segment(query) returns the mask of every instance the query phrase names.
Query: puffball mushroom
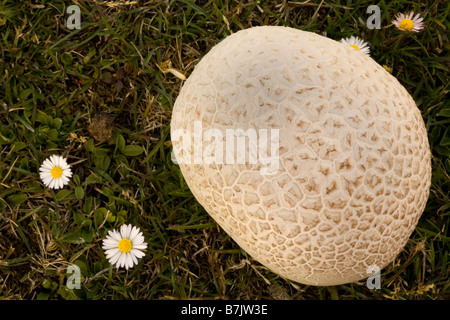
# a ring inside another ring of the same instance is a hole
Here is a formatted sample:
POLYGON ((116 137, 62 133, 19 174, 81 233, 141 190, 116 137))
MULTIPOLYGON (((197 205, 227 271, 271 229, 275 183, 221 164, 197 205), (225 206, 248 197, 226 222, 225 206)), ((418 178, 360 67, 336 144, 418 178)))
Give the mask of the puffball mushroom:
POLYGON ((427 202, 431 180, 431 154, 424 122, 414 101, 403 86, 370 57, 329 38, 291 28, 263 26, 243 30, 230 35, 211 49, 201 60, 183 86, 173 108, 171 131, 174 151, 182 173, 195 198, 240 247, 255 259, 280 276, 304 284, 324 286, 354 282, 371 276, 375 266, 381 269, 393 261, 403 248, 417 224, 427 202), (244 162, 238 160, 243 151, 247 152, 244 162), (265 139, 254 140, 254 132, 265 139), (253 158, 266 153, 268 157, 253 158))

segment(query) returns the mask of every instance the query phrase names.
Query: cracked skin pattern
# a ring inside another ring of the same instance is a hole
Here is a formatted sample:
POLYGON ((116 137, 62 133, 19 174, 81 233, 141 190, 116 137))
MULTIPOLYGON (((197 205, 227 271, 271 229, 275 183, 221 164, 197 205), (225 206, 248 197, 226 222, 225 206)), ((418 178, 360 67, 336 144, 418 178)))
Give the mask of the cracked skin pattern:
MULTIPOLYGON (((357 281, 372 275, 368 271, 369 266, 376 265, 381 269, 394 260, 409 239, 427 202, 431 180, 430 150, 424 122, 414 101, 401 84, 368 56, 338 42, 312 33, 284 27, 254 27, 233 34, 211 49, 198 64, 184 85, 174 106, 171 130, 184 129, 192 133, 194 121, 201 121, 203 129, 279 129, 279 168, 273 175, 261 175, 261 164, 197 164, 179 163, 182 173, 195 198, 229 235, 251 256, 277 274, 300 283, 314 285, 335 285, 357 281)), ((184 152, 181 141, 173 141, 176 156, 180 159, 184 152)))

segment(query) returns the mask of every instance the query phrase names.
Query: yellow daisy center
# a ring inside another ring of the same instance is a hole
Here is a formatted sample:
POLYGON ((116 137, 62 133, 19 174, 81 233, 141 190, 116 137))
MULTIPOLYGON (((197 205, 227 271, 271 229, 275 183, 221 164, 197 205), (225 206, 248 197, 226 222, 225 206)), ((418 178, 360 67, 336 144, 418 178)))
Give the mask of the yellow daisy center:
POLYGON ((403 19, 400 23, 400 28, 404 29, 405 30, 412 30, 414 26, 414 24, 412 20, 408 19, 403 19))
POLYGON ((358 50, 360 49, 357 45, 353 44, 350 45, 350 46, 358 50))
POLYGON ((58 166, 56 166, 51 169, 51 176, 56 179, 61 177, 63 172, 63 170, 58 166))
POLYGON ((124 238, 120 240, 118 244, 118 248, 121 252, 126 253, 130 252, 132 248, 132 244, 130 240, 126 238, 124 238))

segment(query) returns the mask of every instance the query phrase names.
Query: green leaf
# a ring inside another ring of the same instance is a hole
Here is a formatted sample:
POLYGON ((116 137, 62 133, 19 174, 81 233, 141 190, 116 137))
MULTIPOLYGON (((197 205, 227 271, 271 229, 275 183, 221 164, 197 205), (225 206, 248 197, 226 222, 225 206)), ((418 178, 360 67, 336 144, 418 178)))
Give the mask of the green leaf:
POLYGON ((93 153, 95 157, 99 158, 104 157, 108 154, 109 150, 104 148, 99 148, 97 147, 93 149, 93 153))
POLYGON ((71 243, 77 244, 84 243, 85 241, 82 237, 82 229, 79 227, 74 230, 66 233, 59 238, 58 237, 57 241, 71 243))
POLYGON ((33 92, 33 89, 32 88, 28 88, 24 90, 20 93, 20 97, 22 100, 26 100, 33 92))
POLYGON ((23 141, 19 141, 13 144, 11 152, 16 152, 20 151, 20 150, 25 148, 27 146, 26 143, 22 142, 23 141))
POLYGON ((124 155, 129 156, 137 156, 143 153, 144 149, 141 147, 137 145, 126 145, 121 151, 124 155))
POLYGON ((73 60, 73 56, 69 52, 65 52, 61 54, 61 61, 64 65, 68 66, 72 64, 73 60))
POLYGON ((107 222, 112 223, 116 220, 116 218, 113 214, 112 212, 108 212, 107 215, 107 219, 106 217, 107 222))
POLYGON ((36 300, 48 300, 50 296, 50 293, 47 293, 41 292, 36 296, 36 300))
POLYGON ((51 127, 53 123, 53 117, 51 115, 47 115, 44 120, 43 124, 48 127, 51 127))
POLYGON ((76 265, 80 268, 80 271, 83 276, 88 276, 89 274, 89 263, 85 256, 83 255, 79 257, 74 263, 76 265))
POLYGON ((53 121, 53 127, 58 130, 61 128, 62 123, 62 119, 58 118, 55 118, 53 121))
POLYGON ((85 200, 83 206, 83 212, 84 212, 89 215, 90 214, 91 214, 92 209, 93 205, 94 199, 95 198, 87 196, 85 200))
POLYGON ((98 208, 94 213, 94 224, 97 229, 103 222, 108 212, 106 208, 102 207, 103 208, 98 208))
POLYGON ((51 128, 53 129, 48 130, 46 133, 46 134, 48 137, 49 141, 56 141, 59 135, 59 132, 55 129, 51 128))
POLYGON ((73 178, 73 180, 76 185, 80 185, 80 179, 78 175, 76 174, 74 174, 72 178, 73 178))
POLYGON ((29 163, 27 158, 22 158, 19 163, 20 163, 20 168, 26 169, 29 170, 29 163))
POLYGON ((92 220, 88 219, 85 219, 82 224, 83 228, 86 229, 90 229, 92 226, 92 220))
POLYGON ((27 184, 26 192, 29 193, 40 193, 44 192, 44 190, 40 182, 33 180, 35 181, 28 181, 27 184))
POLYGON ((88 152, 93 152, 95 148, 94 140, 93 139, 89 139, 85 144, 85 147, 88 152))
POLYGON ((120 134, 117 134, 115 143, 117 147, 119 150, 123 150, 125 147, 125 141, 124 137, 120 134))
POLYGON ((15 194, 7 197, 7 200, 10 205, 10 206, 14 207, 19 205, 27 200, 28 198, 27 194, 15 194))
POLYGON ((94 159, 94 163, 96 167, 102 170, 106 171, 109 167, 111 160, 108 156, 103 156, 105 157, 96 158, 94 159))
POLYGON ((73 218, 75 222, 77 225, 81 225, 86 218, 85 218, 84 214, 76 212, 73 213, 73 218))
POLYGON ((93 241, 94 236, 95 232, 93 228, 88 228, 90 229, 85 229, 82 231, 82 235, 81 235, 84 240, 89 243, 93 241))
POLYGON ((72 197, 73 193, 71 190, 61 190, 56 194, 55 199, 59 201, 72 197))
POLYGON ((41 110, 37 110, 36 114, 36 118, 35 119, 37 122, 44 123, 46 122, 47 118, 48 117, 46 113, 45 113, 41 110))
POLYGON ((75 187, 75 194, 76 198, 80 200, 84 198, 84 191, 82 187, 78 185, 78 186, 75 187))
POLYGON ((54 149, 58 148, 58 145, 50 141, 46 144, 47 149, 54 149))
POLYGON ((444 156, 446 157, 450 157, 450 148, 446 146, 444 146, 436 145, 435 147, 434 145, 434 150, 438 152, 439 154, 444 156))
POLYGON ((96 183, 101 183, 102 181, 101 177, 98 176, 93 174, 90 174, 86 179, 83 184, 83 186, 96 183))

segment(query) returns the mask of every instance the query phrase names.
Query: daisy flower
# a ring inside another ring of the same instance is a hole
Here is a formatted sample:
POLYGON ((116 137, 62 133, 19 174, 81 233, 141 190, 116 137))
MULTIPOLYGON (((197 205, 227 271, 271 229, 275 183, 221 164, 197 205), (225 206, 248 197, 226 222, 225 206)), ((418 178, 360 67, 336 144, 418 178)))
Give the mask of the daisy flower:
POLYGON ((357 50, 358 50, 368 55, 370 54, 370 51, 369 44, 362 39, 358 37, 350 36, 352 37, 341 39, 340 42, 342 43, 350 46, 357 50))
POLYGON ((133 265, 138 263, 137 259, 142 257, 146 254, 141 251, 147 249, 147 243, 145 243, 143 235, 139 228, 131 225, 121 225, 120 232, 116 230, 107 232, 109 235, 103 241, 103 245, 102 247, 105 251, 106 256, 110 263, 116 266, 116 268, 123 267, 127 269, 133 267, 133 265))
POLYGON ((413 18, 414 13, 413 11, 408 14, 404 14, 402 13, 397 15, 396 20, 392 20, 391 22, 399 29, 405 31, 411 31, 418 32, 423 29, 423 18, 420 18, 420 14, 418 14, 413 18))
POLYGON ((66 159, 60 156, 53 155, 44 161, 39 169, 40 173, 40 177, 46 186, 51 188, 58 189, 69 183, 69 179, 72 175, 70 165, 67 164, 66 159))

